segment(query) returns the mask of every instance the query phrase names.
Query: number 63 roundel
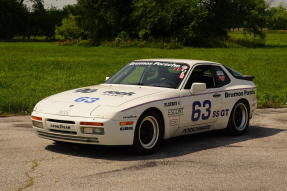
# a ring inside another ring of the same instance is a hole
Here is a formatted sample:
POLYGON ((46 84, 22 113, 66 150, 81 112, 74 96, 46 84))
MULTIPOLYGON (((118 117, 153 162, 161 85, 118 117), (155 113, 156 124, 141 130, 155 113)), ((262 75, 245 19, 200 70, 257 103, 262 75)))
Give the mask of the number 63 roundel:
POLYGON ((192 121, 197 121, 201 119, 204 120, 210 119, 209 118, 211 114, 211 108, 212 104, 211 104, 210 100, 204 100, 202 104, 200 101, 194 101, 192 107, 192 115, 191 117, 192 121))

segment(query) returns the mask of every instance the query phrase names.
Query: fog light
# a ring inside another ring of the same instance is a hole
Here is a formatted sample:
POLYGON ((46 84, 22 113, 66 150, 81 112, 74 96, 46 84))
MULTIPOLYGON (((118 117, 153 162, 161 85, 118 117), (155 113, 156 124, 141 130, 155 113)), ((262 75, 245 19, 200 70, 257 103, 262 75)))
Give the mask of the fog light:
POLYGON ((90 127, 82 127, 81 130, 82 128, 82 133, 87 134, 94 134, 103 135, 104 133, 104 128, 90 127))
POLYGON ((39 128, 43 128, 43 123, 38 121, 34 121, 33 119, 32 124, 33 126, 39 128))

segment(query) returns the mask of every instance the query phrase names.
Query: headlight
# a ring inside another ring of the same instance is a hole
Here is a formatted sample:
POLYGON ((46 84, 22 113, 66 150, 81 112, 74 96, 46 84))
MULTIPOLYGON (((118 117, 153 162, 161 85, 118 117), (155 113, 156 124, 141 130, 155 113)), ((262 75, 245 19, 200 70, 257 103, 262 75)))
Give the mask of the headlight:
POLYGON ((32 121, 32 125, 35 127, 39 128, 43 128, 43 123, 38 121, 32 121))
POLYGON ((31 116, 32 121, 32 125, 35 127, 39 128, 43 128, 43 126, 42 117, 35 116, 31 116))

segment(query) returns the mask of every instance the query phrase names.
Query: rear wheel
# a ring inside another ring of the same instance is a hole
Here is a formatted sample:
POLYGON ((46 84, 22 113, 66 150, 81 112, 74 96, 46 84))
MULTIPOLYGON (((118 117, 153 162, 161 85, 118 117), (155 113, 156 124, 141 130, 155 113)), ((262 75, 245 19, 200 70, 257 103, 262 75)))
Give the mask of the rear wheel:
POLYGON ((139 153, 146 154, 151 153, 155 151, 159 148, 160 143, 162 142, 163 132, 163 127, 161 119, 157 112, 152 111, 148 111, 142 115, 138 121, 134 137, 134 144, 133 144, 135 148, 139 153))
POLYGON ((240 102, 237 102, 233 108, 233 109, 230 116, 228 125, 227 129, 230 134, 235 135, 240 135, 244 133, 248 130, 249 126, 250 117, 249 116, 249 108, 247 104, 243 101, 238 101, 240 102))

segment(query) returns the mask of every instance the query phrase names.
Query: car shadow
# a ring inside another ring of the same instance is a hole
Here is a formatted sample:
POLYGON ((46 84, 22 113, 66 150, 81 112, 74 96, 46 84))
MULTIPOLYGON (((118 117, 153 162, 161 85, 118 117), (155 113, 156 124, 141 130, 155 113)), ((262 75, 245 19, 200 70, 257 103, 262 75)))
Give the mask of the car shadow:
POLYGON ((240 136, 230 136, 226 134, 223 130, 213 131, 205 133, 183 136, 170 139, 164 142, 158 152, 148 155, 140 155, 133 151, 131 147, 123 146, 106 146, 88 145, 65 143, 59 143, 48 145, 46 148, 46 150, 67 155, 109 160, 126 161, 147 160, 162 159, 190 154, 195 152, 221 147, 242 147, 234 144, 250 140, 272 136, 286 130, 281 129, 260 127, 258 126, 252 126, 247 134, 240 136))

